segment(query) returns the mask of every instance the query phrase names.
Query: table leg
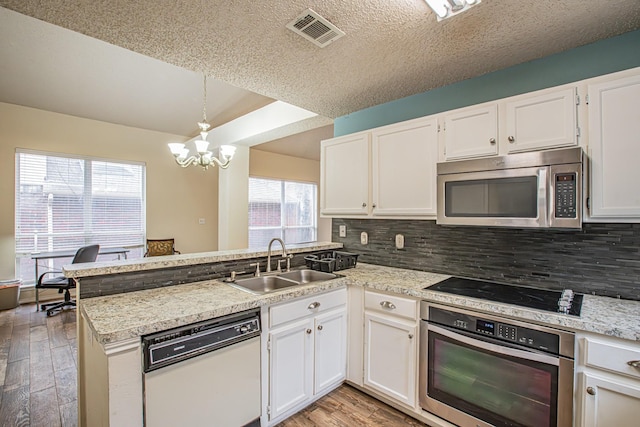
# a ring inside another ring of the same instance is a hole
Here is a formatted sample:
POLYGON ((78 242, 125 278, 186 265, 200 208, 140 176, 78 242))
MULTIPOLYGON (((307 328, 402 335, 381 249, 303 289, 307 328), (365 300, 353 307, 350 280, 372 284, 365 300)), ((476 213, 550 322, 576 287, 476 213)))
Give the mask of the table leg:
MULTIPOLYGON (((36 286, 35 288, 35 293, 36 311, 38 312, 40 308, 39 303, 39 293, 38 295, 39 290, 36 286)), ((35 263, 35 284, 37 287, 38 277, 38 273, 39 275, 38 268, 38 261, 36 258, 35 263)))

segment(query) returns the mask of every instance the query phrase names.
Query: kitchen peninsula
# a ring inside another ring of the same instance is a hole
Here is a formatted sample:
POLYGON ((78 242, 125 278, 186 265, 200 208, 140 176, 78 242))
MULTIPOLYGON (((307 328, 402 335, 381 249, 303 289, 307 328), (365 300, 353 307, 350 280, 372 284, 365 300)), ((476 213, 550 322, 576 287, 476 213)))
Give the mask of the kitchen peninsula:
MULTIPOLYGON (((618 338, 637 348, 640 341, 640 302, 585 295, 581 317, 575 317, 441 293, 424 289, 449 277, 441 274, 393 268, 360 263, 356 268, 340 271, 344 277, 328 281, 297 286, 263 295, 253 295, 234 288, 214 278, 196 282, 103 296, 82 297, 82 285, 105 275, 148 272, 154 269, 170 269, 178 267, 195 267, 203 263, 234 262, 234 269, 244 268, 242 263, 264 257, 267 253, 245 251, 233 253, 177 255, 156 260, 127 261, 113 264, 99 263, 67 267, 66 275, 79 278, 81 298, 78 307, 79 425, 143 426, 143 385, 141 336, 163 330, 254 308, 261 308, 263 313, 272 305, 345 288, 349 291, 348 311, 350 335, 359 328, 362 335, 363 307, 358 302, 365 290, 415 301, 425 300, 509 317, 568 330, 618 338)), ((444 426, 450 425, 416 406, 411 407, 399 405, 401 409, 430 424, 444 426)), ((330 243, 290 248, 300 263, 301 255, 307 252, 340 248, 339 244, 330 243)), ((361 344, 362 336, 349 336, 348 364, 362 358, 362 349, 353 348, 361 344)), ((346 379, 360 387, 363 382, 354 380, 352 368, 346 379)), ((262 372, 262 382, 266 381, 266 371, 262 372)), ((263 384, 263 399, 267 398, 263 384)), ((371 393, 378 398, 386 397, 371 393)))

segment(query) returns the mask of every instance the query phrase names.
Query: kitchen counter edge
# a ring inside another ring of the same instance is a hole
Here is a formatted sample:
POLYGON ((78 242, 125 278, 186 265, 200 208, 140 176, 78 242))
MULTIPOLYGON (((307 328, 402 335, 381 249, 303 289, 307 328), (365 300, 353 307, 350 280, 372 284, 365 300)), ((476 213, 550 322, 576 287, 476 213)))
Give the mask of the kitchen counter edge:
MULTIPOLYGON (((64 275, 69 278, 78 278, 94 276, 168 268, 211 263, 265 257, 269 254, 266 250, 244 249, 184 254, 123 260, 118 260, 64 265, 63 270, 64 275)), ((291 254, 339 249, 343 248, 343 243, 323 242, 316 242, 305 244, 287 244, 287 252, 291 254)), ((280 247, 276 245, 273 253, 278 255, 282 252, 280 247)))
POLYGON ((395 294, 404 295, 427 301, 499 315, 577 332, 582 331, 616 337, 632 341, 640 341, 640 302, 588 295, 584 299, 581 316, 577 317, 449 294, 424 289, 449 277, 448 275, 359 263, 356 268, 339 271, 343 278, 296 287, 264 295, 254 295, 241 291, 219 281, 215 280, 81 300, 80 311, 101 344, 106 345, 152 333, 245 310, 278 303, 350 285, 395 294))

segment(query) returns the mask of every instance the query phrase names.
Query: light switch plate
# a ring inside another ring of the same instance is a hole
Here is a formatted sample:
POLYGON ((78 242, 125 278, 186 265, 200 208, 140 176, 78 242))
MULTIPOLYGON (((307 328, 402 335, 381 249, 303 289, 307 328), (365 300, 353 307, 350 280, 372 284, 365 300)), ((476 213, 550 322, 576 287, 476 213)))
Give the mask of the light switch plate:
POLYGON ((340 225, 339 228, 339 237, 346 237, 346 225, 340 225))
POLYGON ((368 243, 368 233, 365 231, 363 231, 360 236, 360 240, 362 245, 367 245, 368 243))
POLYGON ((401 234, 396 234, 395 239, 395 245, 397 249, 403 249, 404 247, 404 236, 401 234))
POLYGON ((205 218, 199 218, 198 223, 199 221, 199 225, 204 225, 205 223, 205 218))

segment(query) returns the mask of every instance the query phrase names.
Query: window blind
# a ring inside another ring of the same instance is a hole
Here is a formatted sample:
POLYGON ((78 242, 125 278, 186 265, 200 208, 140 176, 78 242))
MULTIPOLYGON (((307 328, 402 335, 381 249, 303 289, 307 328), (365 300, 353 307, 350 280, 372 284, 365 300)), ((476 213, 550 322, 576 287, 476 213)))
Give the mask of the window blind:
POLYGON ((142 246, 144 242, 145 228, 145 169, 143 164, 121 163, 96 159, 30 152, 17 151, 16 156, 16 177, 15 230, 17 275, 25 281, 33 281, 30 256, 31 252, 45 252, 61 250, 75 250, 82 246, 96 244, 105 247, 142 246))

